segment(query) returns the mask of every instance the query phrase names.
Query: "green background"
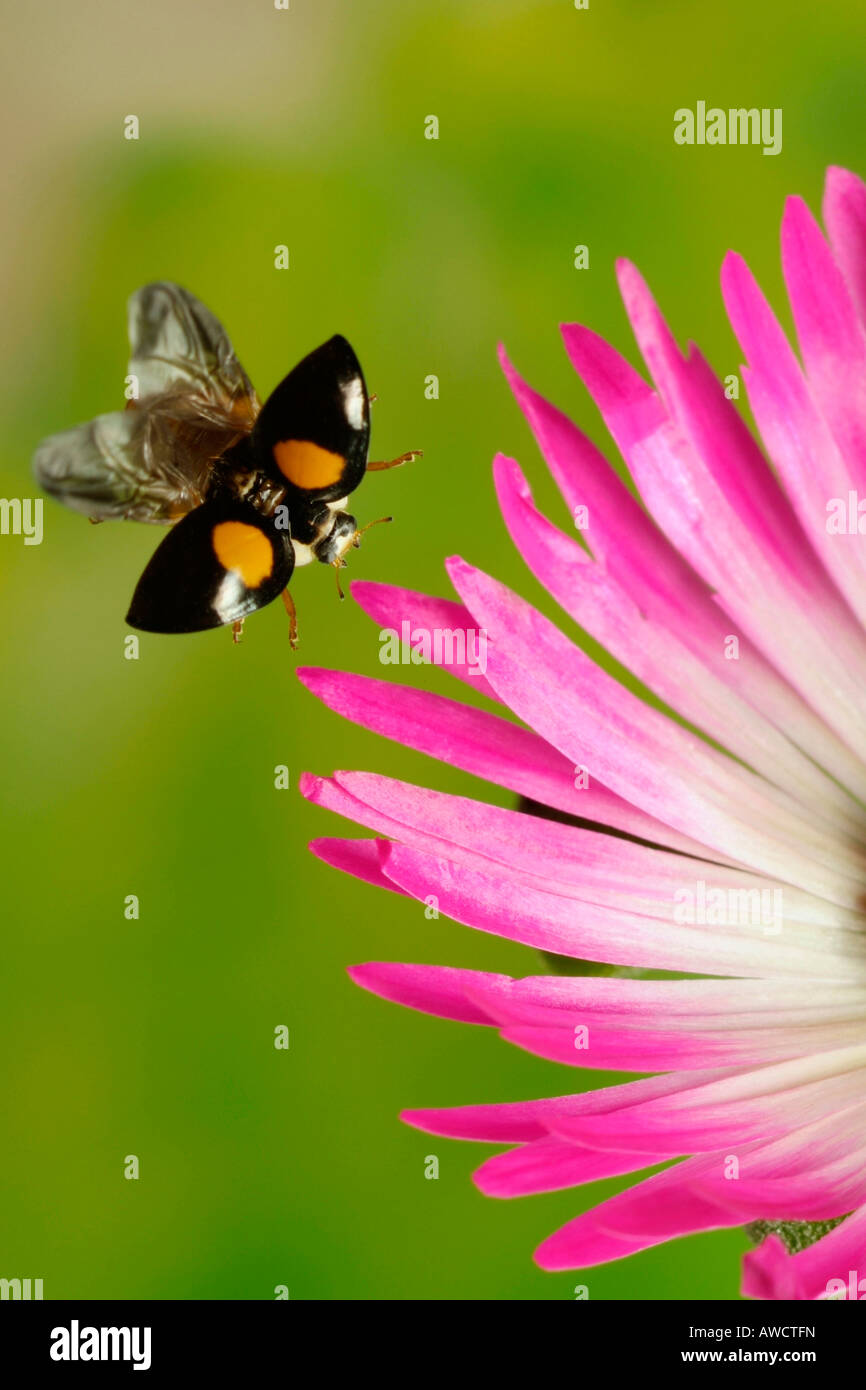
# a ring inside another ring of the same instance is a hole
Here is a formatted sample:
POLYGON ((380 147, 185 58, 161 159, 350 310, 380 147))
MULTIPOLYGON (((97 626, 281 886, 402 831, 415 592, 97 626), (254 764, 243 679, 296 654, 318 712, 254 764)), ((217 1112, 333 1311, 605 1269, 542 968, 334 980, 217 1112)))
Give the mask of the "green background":
MULTIPOLYGON (((785 194, 800 191, 817 208, 827 163, 863 169, 865 11, 852 3, 655 3, 643 0, 432 3, 295 0, 281 13, 267 0, 4 4, 2 277, 6 315, 1 489, 4 496, 35 495, 28 462, 40 437, 123 403, 125 297, 155 277, 184 282, 221 317, 262 395, 311 347, 338 330, 353 341, 375 393, 373 456, 424 448, 423 462, 369 479, 355 499, 361 521, 393 511, 395 525, 371 533, 351 574, 448 594, 441 560, 457 551, 556 613, 510 546, 494 502, 489 463, 498 448, 519 457, 551 514, 566 518, 495 362, 498 338, 527 376, 601 441, 605 435, 558 342, 560 320, 583 320, 635 357, 612 274, 619 253, 638 261, 681 339, 694 336, 723 374, 740 363, 718 296, 718 264, 729 245, 743 252, 779 305, 778 224, 785 194), (697 103, 784 108, 784 152, 674 145, 673 110, 697 103), (574 244, 590 246, 590 269, 573 269, 574 244), (274 270, 273 247, 289 245, 291 269, 274 270), (128 113, 141 121, 139 142, 122 139, 128 113), (423 138, 426 115, 439 116, 439 141, 423 138), (424 399, 424 378, 439 376, 440 399, 424 399)), ((293 657, 280 604, 251 619, 239 649, 224 630, 180 639, 143 636, 139 661, 123 659, 127 599, 161 532, 134 524, 97 527, 49 502, 42 547, 0 536, 4 822, 0 1276, 43 1277, 46 1297, 268 1299, 284 1283, 294 1299, 567 1299, 585 1281, 592 1299, 736 1298, 744 1236, 736 1231, 691 1238, 580 1276, 539 1272, 530 1252, 546 1234, 622 1183, 504 1203, 482 1198, 468 1176, 490 1149, 429 1139, 397 1122, 400 1107, 528 1098, 612 1080, 532 1059, 488 1033, 411 1014, 356 990, 344 967, 370 958, 427 961, 527 974, 539 968, 532 952, 424 916, 421 906, 355 883, 318 863, 305 848, 313 836, 356 832, 297 796, 301 771, 367 768, 505 802, 507 796, 344 723, 296 682, 296 663, 339 666, 459 693, 442 671, 382 671, 377 630, 322 569, 300 571, 294 584, 303 646, 293 657), (124 1155, 140 1157, 140 1181, 123 1180, 124 1155), (292 789, 275 791, 273 768, 288 764, 292 789), (140 920, 124 920, 124 897, 140 895, 140 920), (291 1028, 289 1052, 272 1047, 277 1024, 291 1028), (439 1155, 440 1180, 424 1180, 425 1155, 439 1155)))

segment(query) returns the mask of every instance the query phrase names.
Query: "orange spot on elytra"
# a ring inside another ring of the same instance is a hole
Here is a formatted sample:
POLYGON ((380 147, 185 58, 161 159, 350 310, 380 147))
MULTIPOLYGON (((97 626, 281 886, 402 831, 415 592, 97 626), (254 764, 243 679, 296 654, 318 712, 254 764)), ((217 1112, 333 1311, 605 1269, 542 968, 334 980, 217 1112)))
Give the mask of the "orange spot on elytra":
POLYGON ((310 441, 298 440, 285 440, 275 444, 273 450, 275 460, 280 471, 296 487, 307 490, 327 487, 339 480, 345 467, 345 460, 342 455, 327 450, 310 441))
POLYGON ((212 545, 218 560, 225 569, 237 572, 248 588, 255 588, 272 573, 273 565, 273 548, 268 538, 256 527, 239 521, 226 521, 215 524, 212 533, 212 545))

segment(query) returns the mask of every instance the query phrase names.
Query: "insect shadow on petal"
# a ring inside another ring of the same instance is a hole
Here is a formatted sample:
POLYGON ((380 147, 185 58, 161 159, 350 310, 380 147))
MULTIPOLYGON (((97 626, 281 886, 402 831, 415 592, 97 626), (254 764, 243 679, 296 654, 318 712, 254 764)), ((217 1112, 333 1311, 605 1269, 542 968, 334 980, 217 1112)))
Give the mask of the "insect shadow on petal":
POLYGON ((96 522, 119 518, 171 526, 137 584, 126 619, 133 628, 154 633, 188 633, 230 624, 237 642, 245 617, 282 595, 289 616, 292 647, 298 643, 295 610, 288 586, 295 567, 317 560, 335 568, 340 596, 339 571, 365 531, 344 508, 366 472, 396 467, 421 455, 415 450, 388 461, 369 461, 370 400, 359 361, 346 338, 336 334, 297 364, 262 406, 220 322, 190 292, 168 281, 138 289, 129 300, 130 377, 137 381, 137 395, 125 408, 45 439, 36 450, 33 466, 37 481, 52 496, 96 522))

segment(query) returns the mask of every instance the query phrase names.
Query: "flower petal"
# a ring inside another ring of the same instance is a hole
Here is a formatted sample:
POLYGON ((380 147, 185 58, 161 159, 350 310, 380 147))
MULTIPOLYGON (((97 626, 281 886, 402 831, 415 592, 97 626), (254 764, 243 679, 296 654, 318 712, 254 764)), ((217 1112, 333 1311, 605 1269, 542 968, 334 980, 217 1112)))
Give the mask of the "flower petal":
POLYGON ((432 597, 413 591, 385 584, 366 581, 355 581, 350 585, 352 595, 366 614, 385 629, 389 629, 400 637, 407 631, 411 642, 413 634, 438 635, 438 647, 431 644, 432 650, 443 654, 434 662, 479 692, 498 702, 498 697, 486 680, 477 663, 465 658, 475 652, 477 636, 470 616, 464 606, 451 600, 432 597))
POLYGON ((849 1108, 863 1095, 866 1078, 866 1048, 863 1044, 834 1052, 824 1052, 751 1070, 666 1098, 646 1102, 615 1114, 563 1119, 554 1131, 579 1143, 608 1148, 656 1152, 664 1148, 671 1156, 685 1152, 710 1152, 725 1144, 742 1144, 786 1134, 806 1117, 813 1121, 849 1108))
POLYGON ((592 394, 635 479, 650 512, 693 567, 716 592, 716 601, 832 728, 857 758, 866 738, 859 738, 859 725, 866 727, 858 694, 866 677, 866 644, 862 628, 822 569, 809 562, 809 546, 786 549, 779 538, 772 546, 755 529, 753 508, 742 509, 742 487, 728 495, 642 377, 600 337, 579 325, 564 325, 563 334, 570 358, 592 394))
POLYGON ((547 1136, 490 1158, 474 1172, 473 1179, 480 1191, 490 1197, 508 1198, 554 1191, 636 1171, 666 1160, 667 1154, 653 1158, 646 1154, 614 1153, 580 1147, 553 1136, 547 1136))
POLYGON ((813 216, 801 198, 788 199, 782 225, 782 249, 785 278, 811 394, 827 422, 846 465, 852 483, 862 494, 866 480, 866 416, 863 384, 866 379, 866 338, 842 274, 813 216))
MULTIPOLYGON (((437 1136, 497 1143, 514 1143, 527 1142, 547 1136, 560 1118, 570 1115, 603 1113, 610 1109, 616 1109, 693 1086, 696 1079, 668 1075, 649 1078, 585 1093, 531 1101, 475 1105, 438 1109, 405 1110, 400 1117, 409 1125, 437 1136)), ((707 1081, 730 1074, 723 1070, 704 1073, 707 1081)))
POLYGON ((348 972, 353 981, 363 988, 383 998, 438 1017, 474 1024, 492 1025, 492 1020, 484 1010, 472 1002, 465 987, 479 972, 448 967, 397 964, 384 962, 374 962, 348 968, 348 972))
POLYGON ((575 786, 576 767, 537 734, 494 714, 434 694, 347 673, 313 668, 298 668, 298 678, 315 695, 336 712, 365 727, 553 809, 685 852, 701 852, 701 847, 689 836, 680 834, 613 793, 596 780, 579 790, 575 786))
POLYGON ((684 833, 696 834, 707 846, 756 869, 850 907, 859 905, 864 861, 862 853, 845 852, 838 841, 798 815, 786 797, 638 699, 570 643, 561 631, 507 588, 454 557, 448 567, 456 589, 479 624, 496 637, 488 645, 488 678, 508 706, 559 750, 621 796, 684 833))
MULTIPOLYGON (((699 659, 679 635, 650 621, 606 568, 593 563, 577 543, 559 532, 534 508, 529 486, 516 463, 500 455, 493 466, 500 505, 512 539, 533 573, 569 615, 672 708, 757 771, 815 811, 819 809, 845 836, 862 815, 857 803, 792 744, 788 737, 765 719, 711 670, 706 656, 717 659, 719 668, 739 668, 739 661, 724 661, 721 647, 699 659)), ((848 754, 844 762, 849 773, 855 764, 848 754)))
POLYGON ((768 1299, 818 1299, 833 1295, 862 1300, 866 1291, 866 1206, 862 1206, 814 1244, 790 1256, 777 1236, 771 1235, 756 1249, 745 1255, 742 1291, 744 1297, 768 1299))
POLYGON ((860 178, 845 169, 831 166, 827 171, 823 209, 823 214, 835 255, 857 305, 861 322, 866 326, 866 186, 860 178))
POLYGON ((387 878, 382 871, 382 841, 356 839, 320 838, 310 842, 308 847, 314 855, 324 862, 373 886, 387 889, 393 892, 402 892, 393 881, 387 878))
POLYGON ((848 499, 848 490, 857 488, 858 474, 838 448, 829 429, 816 408, 797 360, 776 318, 742 258, 729 253, 723 265, 722 288, 729 317, 750 365, 743 373, 749 400, 763 439, 809 540, 860 622, 866 624, 866 568, 858 533, 831 534, 828 528, 828 509, 833 499, 848 499))
MULTIPOLYGON (((583 1268, 623 1257, 672 1238, 698 1231, 729 1227, 760 1219, 826 1220, 843 1214, 858 1202, 855 1193, 864 1191, 863 1149, 854 1145, 847 1164, 822 1170, 816 1163, 792 1164, 792 1155, 808 1156, 813 1143, 820 1147, 835 1126, 831 1117, 767 1145, 744 1146, 733 1156, 729 1150, 692 1158, 666 1169, 572 1220, 542 1243, 534 1256, 542 1268, 552 1270, 583 1268), (741 1175, 736 1178, 730 1159, 737 1158, 741 1175), (791 1174, 782 1180, 772 1175, 780 1169, 791 1174), (754 1172, 754 1178, 743 1179, 743 1170, 754 1172)), ((862 1126, 863 1109, 858 1107, 858 1122, 862 1126)))
POLYGON ((791 926, 783 934, 784 944, 752 923, 734 923, 712 928, 682 925, 536 889, 505 878, 501 872, 483 872, 395 844, 387 844, 385 872, 399 887, 420 901, 435 895, 440 913, 475 929, 560 955, 615 964, 723 975, 835 978, 849 983, 866 979, 866 945, 861 934, 838 931, 830 941, 823 931, 791 926))

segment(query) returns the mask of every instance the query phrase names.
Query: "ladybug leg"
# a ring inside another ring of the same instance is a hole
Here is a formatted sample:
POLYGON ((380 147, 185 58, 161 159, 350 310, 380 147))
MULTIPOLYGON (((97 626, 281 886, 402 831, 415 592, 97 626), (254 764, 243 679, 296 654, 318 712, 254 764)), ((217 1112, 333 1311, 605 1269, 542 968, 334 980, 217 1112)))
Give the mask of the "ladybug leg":
POLYGON ((289 627, 290 645, 292 650, 296 650, 298 645, 298 630, 296 609, 288 587, 282 592, 282 599, 288 615, 289 621, 289 627))
POLYGON ((233 644, 240 644, 242 632, 243 631, 244 619, 242 618, 232 623, 232 636, 233 644))
POLYGON ((423 456, 423 451, 419 450, 414 450, 403 454, 389 461, 372 461, 367 463, 366 467, 366 471, 381 471, 390 469, 411 462, 415 459, 423 456))

